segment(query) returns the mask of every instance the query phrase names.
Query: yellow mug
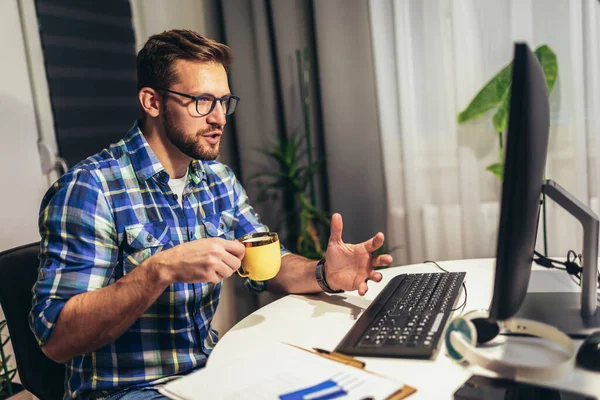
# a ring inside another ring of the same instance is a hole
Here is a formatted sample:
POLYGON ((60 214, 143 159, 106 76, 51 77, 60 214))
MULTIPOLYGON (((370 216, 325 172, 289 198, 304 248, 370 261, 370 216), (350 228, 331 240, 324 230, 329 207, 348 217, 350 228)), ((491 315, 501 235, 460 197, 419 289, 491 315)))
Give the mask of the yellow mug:
POLYGON ((277 232, 260 232, 246 235, 238 239, 245 247, 245 254, 242 260, 242 267, 236 271, 242 277, 248 277, 253 280, 258 281, 265 281, 276 276, 280 269, 281 263, 280 245, 277 232), (243 268, 243 272, 239 271, 243 268))

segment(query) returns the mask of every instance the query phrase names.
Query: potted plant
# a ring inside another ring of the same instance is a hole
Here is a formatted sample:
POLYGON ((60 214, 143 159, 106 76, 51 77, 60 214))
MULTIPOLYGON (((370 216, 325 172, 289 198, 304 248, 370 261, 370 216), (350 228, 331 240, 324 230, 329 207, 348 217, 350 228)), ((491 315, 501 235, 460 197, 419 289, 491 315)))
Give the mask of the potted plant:
POLYGON ((309 186, 316 174, 322 158, 307 164, 304 148, 303 150, 304 140, 299 134, 294 133, 287 139, 280 138, 266 150, 257 150, 276 162, 278 169, 274 171, 266 171, 255 174, 250 180, 257 183, 259 190, 257 201, 262 203, 268 198, 284 198, 292 199, 284 206, 285 214, 279 222, 287 233, 284 241, 292 252, 311 258, 317 259, 324 257, 324 248, 319 232, 319 226, 330 226, 329 214, 322 210, 313 203, 308 193, 309 186))

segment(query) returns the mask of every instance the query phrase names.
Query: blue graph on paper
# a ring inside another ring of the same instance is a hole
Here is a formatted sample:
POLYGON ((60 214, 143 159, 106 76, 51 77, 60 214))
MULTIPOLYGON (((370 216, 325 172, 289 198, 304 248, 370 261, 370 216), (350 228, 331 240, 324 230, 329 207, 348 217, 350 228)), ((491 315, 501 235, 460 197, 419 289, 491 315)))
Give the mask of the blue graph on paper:
POLYGON ((279 396, 280 400, 322 400, 335 399, 346 395, 347 391, 331 378, 315 385, 288 393, 279 396))

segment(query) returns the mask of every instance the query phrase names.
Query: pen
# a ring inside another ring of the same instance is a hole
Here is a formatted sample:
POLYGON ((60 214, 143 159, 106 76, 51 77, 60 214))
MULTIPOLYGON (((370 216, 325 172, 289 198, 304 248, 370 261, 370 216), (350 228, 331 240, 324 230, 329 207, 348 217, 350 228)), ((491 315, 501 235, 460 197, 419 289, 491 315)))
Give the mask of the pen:
POLYGON ((314 351, 327 358, 340 362, 344 364, 350 365, 361 369, 365 367, 365 363, 350 356, 333 351, 329 351, 319 348, 313 348, 314 351))

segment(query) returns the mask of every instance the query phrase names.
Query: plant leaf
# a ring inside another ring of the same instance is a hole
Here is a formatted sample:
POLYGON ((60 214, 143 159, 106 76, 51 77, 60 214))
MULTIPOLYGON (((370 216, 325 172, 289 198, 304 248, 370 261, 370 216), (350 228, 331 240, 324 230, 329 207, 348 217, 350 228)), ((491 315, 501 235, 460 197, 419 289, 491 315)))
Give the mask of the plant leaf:
POLYGON ((534 52, 540 63, 544 72, 548 89, 548 94, 550 94, 553 88, 558 75, 558 64, 556 54, 545 44, 538 47, 534 52))
POLYGON ((495 164, 490 165, 485 169, 491 172, 502 182, 503 180, 503 165, 499 163, 495 163, 495 164))
POLYGON ((503 132, 507 129, 510 103, 510 84, 509 88, 505 95, 500 106, 494 114, 492 118, 493 125, 496 132, 503 132))
MULTIPOLYGON (((510 92, 512 76, 512 63, 504 68, 485 85, 466 108, 458 117, 458 122, 462 123, 479 117, 494 107, 499 106, 492 119, 494 127, 497 132, 502 132, 506 130, 508 125, 508 118, 510 103, 510 92)), ((546 78, 546 79, 549 94, 552 90, 558 75, 558 66, 556 54, 545 44, 538 47, 535 51, 536 56, 539 60, 546 78)))
POLYGON ((281 227, 287 231, 285 240, 293 252, 309 258, 322 258, 322 249, 324 245, 321 241, 317 227, 328 227, 330 223, 328 214, 321 210, 309 201, 306 193, 310 184, 319 171, 319 166, 323 164, 324 159, 311 160, 302 135, 293 131, 288 137, 278 136, 276 143, 267 150, 255 149, 277 164, 275 168, 265 166, 250 178, 258 187, 258 201, 264 201, 269 194, 283 194, 284 203, 287 196, 292 198, 291 204, 286 204, 279 219, 281 227))
POLYGON ((463 123, 475 119, 479 117, 494 107, 498 106, 504 99, 509 88, 512 75, 512 64, 508 64, 489 81, 486 84, 477 94, 467 107, 458 116, 458 123, 463 123))

